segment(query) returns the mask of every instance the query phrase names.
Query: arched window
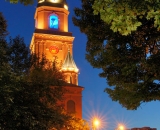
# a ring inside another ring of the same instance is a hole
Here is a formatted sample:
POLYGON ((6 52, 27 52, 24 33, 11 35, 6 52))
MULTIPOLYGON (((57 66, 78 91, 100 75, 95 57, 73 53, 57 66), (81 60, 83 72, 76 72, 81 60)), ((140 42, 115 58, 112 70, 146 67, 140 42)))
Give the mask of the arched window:
POLYGON ((49 18, 49 28, 54 29, 58 29, 59 24, 58 17, 59 16, 54 15, 50 15, 49 18))
POLYGON ((75 113, 75 102, 71 100, 70 99, 67 103, 67 112, 70 113, 75 113))

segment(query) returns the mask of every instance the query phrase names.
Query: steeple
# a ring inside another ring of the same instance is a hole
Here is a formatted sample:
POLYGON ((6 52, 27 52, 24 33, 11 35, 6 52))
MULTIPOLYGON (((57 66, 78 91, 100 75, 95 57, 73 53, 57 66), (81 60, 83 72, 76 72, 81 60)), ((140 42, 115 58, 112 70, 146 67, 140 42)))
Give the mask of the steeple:
POLYGON ((66 57, 62 66, 62 71, 66 71, 78 73, 79 70, 78 69, 74 61, 72 56, 71 55, 70 51, 69 49, 66 57))
POLYGON ((68 14, 69 16, 68 6, 66 2, 66 0, 38 0, 38 2, 34 17, 35 21, 35 28, 30 45, 31 52, 36 55, 36 56, 41 58, 41 57, 45 56, 47 60, 52 61, 56 58, 57 66, 60 67, 60 72, 61 70, 64 75, 64 77, 66 82, 63 87, 67 90, 63 97, 64 100, 59 103, 63 105, 66 112, 70 113, 75 114, 76 117, 81 118, 82 118, 82 93, 83 87, 79 86, 78 83, 78 75, 79 71, 74 61, 73 56, 73 45, 74 37, 72 36, 72 32, 68 32, 68 14))
POLYGON ((76 65, 70 52, 70 50, 68 50, 68 52, 64 61, 62 65, 61 71, 65 74, 66 79, 66 83, 67 82, 71 84, 78 85, 78 73, 79 71, 76 65))

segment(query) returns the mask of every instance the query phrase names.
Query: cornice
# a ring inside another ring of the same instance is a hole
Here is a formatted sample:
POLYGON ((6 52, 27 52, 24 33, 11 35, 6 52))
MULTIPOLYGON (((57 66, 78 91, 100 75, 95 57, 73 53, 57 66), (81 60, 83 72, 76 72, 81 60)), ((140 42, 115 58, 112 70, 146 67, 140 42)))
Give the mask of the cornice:
POLYGON ((35 33, 33 34, 34 38, 39 39, 48 40, 59 41, 72 42, 73 42, 74 38, 75 37, 69 36, 65 36, 57 35, 47 34, 35 33))

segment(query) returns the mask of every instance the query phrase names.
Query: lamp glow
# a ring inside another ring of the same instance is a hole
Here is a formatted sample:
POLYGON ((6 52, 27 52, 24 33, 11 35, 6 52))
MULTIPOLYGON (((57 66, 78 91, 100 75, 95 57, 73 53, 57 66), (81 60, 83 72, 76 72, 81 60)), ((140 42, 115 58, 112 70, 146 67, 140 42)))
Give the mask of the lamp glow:
POLYGON ((98 127, 100 123, 98 119, 95 119, 93 123, 94 123, 94 126, 98 127))
POLYGON ((98 118, 94 118, 93 121, 93 130, 96 130, 100 125, 100 120, 98 118))
POLYGON ((120 130, 124 130, 124 126, 120 125, 122 126, 119 126, 119 128, 120 130))
POLYGON ((119 124, 118 126, 118 130, 125 130, 125 126, 123 124, 119 124))

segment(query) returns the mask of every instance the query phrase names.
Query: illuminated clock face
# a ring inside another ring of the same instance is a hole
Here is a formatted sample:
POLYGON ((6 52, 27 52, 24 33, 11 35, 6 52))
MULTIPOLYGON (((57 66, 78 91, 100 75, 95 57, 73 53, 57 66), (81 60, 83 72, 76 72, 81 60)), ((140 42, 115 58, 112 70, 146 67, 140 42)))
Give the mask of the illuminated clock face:
POLYGON ((60 51, 59 50, 57 46, 51 46, 49 49, 49 50, 52 54, 56 54, 60 51))
POLYGON ((58 16, 54 15, 51 15, 49 18, 49 27, 53 29, 58 29, 59 21, 58 20, 58 16))

